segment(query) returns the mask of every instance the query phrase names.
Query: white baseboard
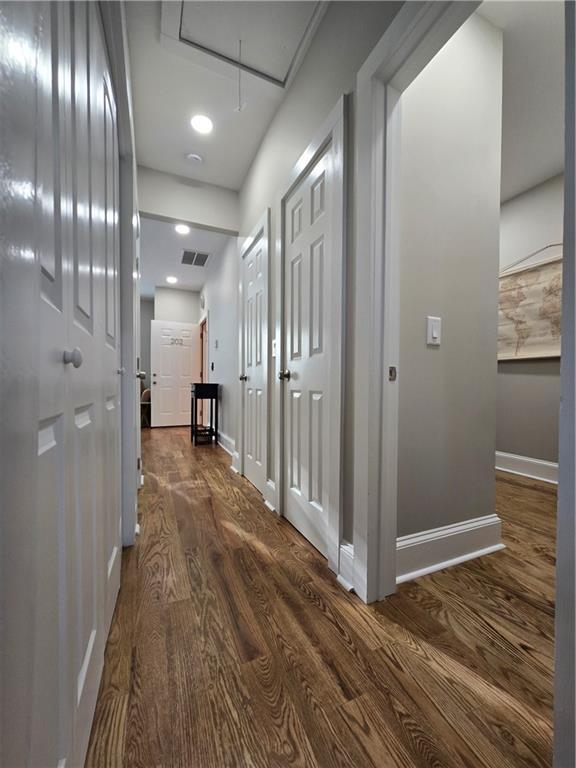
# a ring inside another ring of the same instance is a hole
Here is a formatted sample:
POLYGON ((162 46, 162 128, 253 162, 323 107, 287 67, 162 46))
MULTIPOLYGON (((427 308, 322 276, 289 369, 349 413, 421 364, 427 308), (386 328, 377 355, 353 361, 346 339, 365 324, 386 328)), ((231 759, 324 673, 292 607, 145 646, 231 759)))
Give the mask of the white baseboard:
POLYGON ((497 451, 496 452, 496 469, 503 471, 528 477, 555 484, 558 484, 558 463, 497 451))
POLYGON ((269 479, 267 481, 263 491, 264 502, 266 507, 276 514, 279 514, 277 508, 276 491, 276 487, 274 482, 269 479))
POLYGON ((354 582, 354 545, 346 541, 342 541, 340 545, 339 572, 336 580, 348 591, 352 591, 354 582))
POLYGON ((225 433, 219 431, 218 436, 218 444, 228 453, 232 456, 234 456, 235 450, 235 441, 225 433))
POLYGON ((425 575, 505 548, 501 540, 501 520, 496 514, 485 516, 398 538, 397 543, 397 584, 405 582, 425 575))

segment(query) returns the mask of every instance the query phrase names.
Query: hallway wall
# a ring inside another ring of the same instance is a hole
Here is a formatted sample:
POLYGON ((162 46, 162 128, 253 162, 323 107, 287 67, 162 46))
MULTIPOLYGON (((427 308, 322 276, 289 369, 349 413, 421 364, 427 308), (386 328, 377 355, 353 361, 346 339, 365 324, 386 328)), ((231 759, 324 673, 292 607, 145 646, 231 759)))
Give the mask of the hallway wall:
POLYGON ((146 387, 150 387, 151 377, 151 322, 154 318, 154 299, 146 298, 140 299, 140 355, 141 361, 140 370, 144 370, 146 374, 145 383, 146 387))
POLYGON ((222 443, 231 451, 235 450, 238 428, 239 411, 238 402, 238 356, 239 352, 238 339, 239 308, 238 303, 238 247, 236 239, 231 239, 222 256, 212 260, 203 290, 205 305, 202 316, 208 315, 208 381, 221 384, 219 423, 222 443))
POLYGON ((156 287, 154 299, 154 319, 174 322, 199 323, 201 318, 200 301, 200 291, 194 291, 160 287, 156 287))
MULTIPOLYGON (((554 462, 558 462, 558 424, 560 397, 560 359, 536 359, 519 361, 502 361, 498 363, 497 414, 497 430, 496 447, 498 451, 554 462)), ((550 244, 563 242, 563 175, 559 175, 504 203, 501 208, 500 241, 500 268, 504 267, 550 244)))
POLYGON ((239 199, 236 191, 157 171, 143 166, 138 166, 138 192, 140 212, 153 218, 178 219, 190 223, 225 231, 236 234, 239 227, 239 199))
POLYGON ((428 65, 401 97, 401 125, 400 340, 400 387, 398 479, 398 536, 402 536, 494 513, 494 454, 495 446, 497 318, 501 152, 502 83, 502 32, 477 15, 472 16, 428 65), (434 348, 426 345, 426 315, 442 317, 442 344, 434 348))

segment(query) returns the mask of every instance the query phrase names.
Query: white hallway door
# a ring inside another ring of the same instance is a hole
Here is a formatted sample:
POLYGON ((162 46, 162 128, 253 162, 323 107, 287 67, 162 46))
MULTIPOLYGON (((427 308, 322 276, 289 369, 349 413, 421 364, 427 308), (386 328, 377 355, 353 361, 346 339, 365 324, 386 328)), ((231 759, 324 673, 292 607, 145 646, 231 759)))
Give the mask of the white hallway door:
POLYGON ((201 369, 201 349, 200 328, 198 324, 153 320, 151 324, 151 427, 160 427, 189 425, 191 421, 191 384, 200 381, 201 369))
MULTIPOLYGON (((18 140, 31 158, 29 206, 22 205, 20 224, 30 241, 28 277, 31 302, 22 309, 14 305, 6 316, 22 345, 38 344, 28 364, 26 401, 15 388, 9 398, 25 438, 11 461, 12 481, 30 486, 29 503, 13 505, 13 494, 7 493, 11 526, 3 532, 3 545, 14 561, 9 580, 3 579, 3 604, 6 608, 2 677, 10 707, 3 710, 2 765, 50 766, 83 764, 102 669, 104 648, 119 585, 121 555, 119 349, 119 209, 116 111, 97 4, 35 3, 9 13, 18 32, 0 45, 1 67, 12 67, 20 79, 17 97, 20 108, 4 100, 0 110, 11 110, 14 132, 2 133, 13 153, 18 140), (35 336, 19 324, 18 311, 26 312, 37 326, 35 336), (35 103, 36 114, 24 118, 26 105, 35 103)), ((16 270, 4 278, 12 295, 21 289, 16 270)), ((2 234, 12 240, 16 231, 8 226, 2 234)), ((21 169, 19 184, 25 184, 26 173, 21 169)), ((3 429, 2 442, 11 438, 3 429)))
POLYGON ((267 266, 268 261, 267 246, 267 228, 262 228, 242 256, 242 323, 243 393, 243 416, 244 420, 243 439, 243 473, 258 490, 263 494, 266 481, 267 412, 266 391, 267 367, 266 363, 268 339, 267 334, 267 319, 268 315, 267 288, 268 283, 267 266))
POLYGON ((284 256, 284 333, 283 356, 286 368, 279 373, 283 379, 284 445, 284 515, 323 554, 329 557, 332 567, 337 566, 339 535, 336 530, 339 511, 340 440, 341 419, 340 406, 341 369, 340 352, 342 343, 341 322, 342 248, 341 190, 342 142, 333 137, 323 151, 313 160, 284 200, 283 234, 284 256))

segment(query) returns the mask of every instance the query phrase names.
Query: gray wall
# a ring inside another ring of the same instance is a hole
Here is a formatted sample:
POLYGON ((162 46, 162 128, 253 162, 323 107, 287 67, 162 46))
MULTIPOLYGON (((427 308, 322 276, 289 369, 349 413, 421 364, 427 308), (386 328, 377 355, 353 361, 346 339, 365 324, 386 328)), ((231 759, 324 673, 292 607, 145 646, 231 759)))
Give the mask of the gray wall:
MULTIPOLYGON (((532 360, 528 361, 501 361, 498 365, 497 414, 497 436, 496 447, 499 451, 556 462, 558 458, 558 419, 560 396, 560 360, 532 360)), ((550 244, 563 242, 563 176, 557 176, 503 204, 501 210, 500 265, 504 267, 550 244)))
POLYGON ((525 361, 503 361, 498 364, 497 435, 497 450, 505 452, 554 462, 558 462, 558 427, 560 392, 559 360, 527 360, 525 361))
POLYGON ((200 319, 200 292, 157 287, 155 290, 154 307, 154 319, 175 322, 199 323, 200 319))
POLYGON ((238 426, 238 355, 239 351, 238 264, 238 248, 237 239, 232 239, 222 255, 211 260, 207 277, 203 290, 205 301, 204 314, 208 314, 208 335, 209 351, 208 355, 209 381, 220 384, 221 408, 219 414, 219 429, 235 444, 238 426))
POLYGON ((494 461, 496 420, 497 283, 499 250, 502 82, 502 33, 476 14, 452 38, 402 96, 401 163, 401 305, 398 536, 404 535, 494 513, 494 461), (442 346, 426 346, 426 315, 442 317, 442 346))
POLYGON ((154 317, 154 299, 141 299, 140 304, 140 329, 141 341, 140 350, 141 364, 140 369, 146 371, 146 379, 145 381, 146 387, 150 387, 151 375, 151 322, 154 317))

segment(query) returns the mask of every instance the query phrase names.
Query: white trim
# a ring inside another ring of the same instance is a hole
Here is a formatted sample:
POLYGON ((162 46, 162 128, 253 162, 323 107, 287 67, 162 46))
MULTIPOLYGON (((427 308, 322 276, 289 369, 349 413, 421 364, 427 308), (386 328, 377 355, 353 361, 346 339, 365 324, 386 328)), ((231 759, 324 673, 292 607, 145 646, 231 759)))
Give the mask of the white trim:
POLYGON ((273 512, 278 514, 277 503, 276 485, 272 480, 268 480, 264 489, 264 493, 263 494, 265 506, 273 512))
POLYGON ((396 583, 399 584, 442 569, 503 549, 504 545, 501 540, 501 519, 495 514, 485 516, 401 537, 396 541, 397 557, 397 570, 396 583))
POLYGON ((354 442, 354 588, 364 602, 378 600, 396 590, 396 532, 398 425, 398 382, 388 380, 388 368, 398 366, 399 333, 398 274, 399 255, 397 242, 398 218, 396 214, 399 143, 399 96, 474 11, 479 3, 432 1, 405 3, 358 73, 356 92, 356 225, 355 319, 354 442))
POLYGON ((284 323, 284 250, 285 202, 294 188, 326 146, 332 141, 334 156, 334 238, 331 256, 336 267, 333 271, 333 284, 329 287, 332 299, 329 314, 331 327, 338 330, 332 338, 340 340, 340 344, 331 344, 329 356, 329 376, 334 385, 333 401, 330 406, 333 429, 329 442, 328 477, 328 502, 327 552, 329 568, 338 573, 339 550, 342 526, 342 461, 344 356, 344 295, 346 260, 347 187, 346 182, 346 120, 348 112, 348 102, 346 96, 342 96, 286 179, 277 198, 276 239, 274 252, 275 298, 275 319, 274 336, 277 341, 276 355, 274 359, 275 413, 275 456, 275 478, 277 482, 277 507, 280 515, 284 515, 285 501, 285 480, 284 451, 285 443, 283 382, 279 381, 278 374, 285 365, 286 357, 284 323))
POLYGON ((139 292, 139 228, 135 147, 130 69, 124 3, 99 3, 104 36, 110 64, 110 72, 116 98, 118 135, 120 208, 119 215, 120 255, 120 364, 126 373, 121 378, 120 391, 121 413, 121 462, 122 546, 134 545, 134 533, 137 516, 137 494, 140 478, 140 472, 137 466, 140 436, 140 393, 139 382, 136 378, 136 365, 139 346, 140 309, 139 292))
MULTIPOLYGON (((271 227, 271 208, 267 208, 260 218, 249 236, 245 238, 238 250, 238 318, 239 322, 238 341, 238 400, 239 404, 238 427, 238 460, 234 468, 241 474, 245 475, 245 451, 244 447, 245 417, 245 382, 239 378, 245 373, 243 279, 244 271, 243 266, 245 258, 256 242, 262 241, 264 256, 263 270, 265 270, 266 292, 263 315, 265 319, 262 344, 263 352, 262 366, 264 377, 264 407, 263 420, 266 427, 262 450, 263 455, 264 477, 268 478, 271 471, 269 464, 269 409, 268 405, 270 384, 270 372, 269 361, 271 353, 271 338, 270 329, 271 325, 270 310, 271 302, 270 267, 272 250, 270 237, 271 227)), ((265 486, 254 485, 265 496, 265 486)))
POLYGON ((576 451, 575 438, 576 406, 575 402, 576 386, 575 290, 576 282, 575 266, 576 144, 576 10, 574 2, 565 2, 565 122, 564 231, 561 360, 561 415, 559 423, 559 452, 558 529, 556 557, 555 668, 554 713, 554 767, 559 768, 576 765, 576 707, 575 686, 576 627, 575 612, 576 592, 575 588, 576 514, 576 451))
POLYGON ((558 463, 522 456, 504 452, 496 451, 496 469, 510 473, 520 475, 554 484, 558 484, 558 463))
POLYGON ((218 436, 218 443, 226 452, 232 456, 234 456, 236 449, 235 442, 230 436, 223 432, 219 431, 218 436))
POLYGON ((353 590, 354 574, 354 547, 350 542, 342 541, 340 545, 339 568, 338 578, 348 591, 353 590))

